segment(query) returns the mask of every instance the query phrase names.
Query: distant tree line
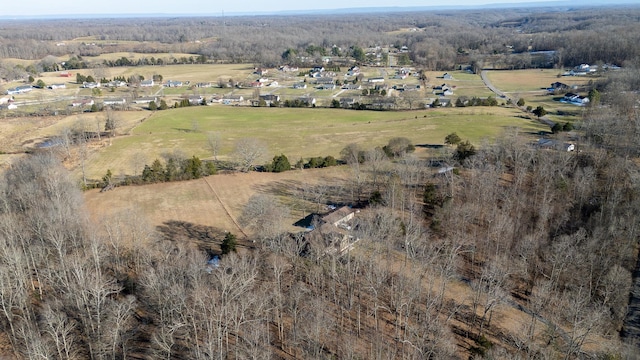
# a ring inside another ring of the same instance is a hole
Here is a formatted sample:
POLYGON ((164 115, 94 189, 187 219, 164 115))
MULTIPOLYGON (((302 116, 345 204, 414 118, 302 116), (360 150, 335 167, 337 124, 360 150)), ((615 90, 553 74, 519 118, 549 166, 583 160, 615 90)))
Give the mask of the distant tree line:
MULTIPOLYGON (((578 8, 570 10, 547 8, 460 11, 444 14, 425 12, 373 14, 230 17, 137 19, 134 24, 128 19, 95 19, 90 23, 79 20, 30 20, 12 21, 11 26, 0 28, 0 58, 42 59, 36 67, 38 72, 58 69, 53 57, 74 54, 63 66, 66 70, 98 66, 122 66, 215 63, 252 63, 263 66, 274 67, 283 63, 294 65, 321 63, 323 57, 330 56, 336 61, 329 68, 354 60, 361 63, 375 63, 379 54, 386 64, 386 50, 371 48, 372 44, 387 44, 394 53, 405 46, 409 50, 397 54, 398 65, 411 63, 427 70, 449 70, 461 65, 471 65, 475 70, 485 67, 516 68, 573 66, 583 63, 614 63, 621 66, 640 57, 640 49, 633 45, 640 42, 640 26, 637 21, 638 8, 578 8), (86 57, 114 52, 159 53, 188 53, 193 55, 167 58, 150 56, 135 60, 125 57, 92 64, 86 57), (94 35, 96 41, 79 42, 65 40, 94 35), (395 31, 410 28, 416 31, 395 31)), ((4 78, 12 72, 5 72, 0 77, 4 78)))

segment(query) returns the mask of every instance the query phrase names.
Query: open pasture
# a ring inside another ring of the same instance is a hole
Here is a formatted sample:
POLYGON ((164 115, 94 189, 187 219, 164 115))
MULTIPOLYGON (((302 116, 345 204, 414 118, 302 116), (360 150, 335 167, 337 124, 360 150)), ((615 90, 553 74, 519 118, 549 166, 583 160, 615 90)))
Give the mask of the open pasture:
POLYGON ((219 158, 230 158, 235 142, 240 138, 253 137, 263 140, 268 146, 268 152, 262 161, 266 162, 275 155, 286 154, 293 163, 300 158, 331 155, 336 157, 347 144, 358 143, 366 149, 385 145, 392 137, 407 137, 415 144, 442 144, 447 133, 456 132, 463 138, 478 144, 484 139, 493 139, 509 127, 519 127, 524 131, 533 133, 547 128, 537 122, 520 118, 521 113, 517 109, 496 107, 454 108, 450 109, 392 112, 359 111, 335 109, 317 109, 255 108, 227 106, 210 106, 173 109, 157 112, 131 131, 131 135, 114 139, 111 145, 93 154, 88 162, 87 175, 91 178, 99 178, 110 168, 115 174, 132 174, 139 170, 137 163, 142 157, 148 164, 163 154, 178 151, 187 156, 195 155, 205 159, 213 157, 207 145, 207 133, 218 132, 222 140, 219 158))
POLYGON ((578 76, 557 76, 561 72, 556 69, 531 69, 527 70, 501 71, 489 71, 488 76, 493 85, 513 98, 523 98, 528 106, 535 108, 542 105, 548 112, 547 117, 554 121, 561 122, 572 122, 579 119, 584 108, 574 105, 562 103, 556 100, 563 95, 550 95, 546 89, 554 82, 561 82, 577 89, 571 91, 587 96, 586 92, 579 90, 589 83, 589 81, 593 81, 594 77, 578 76))

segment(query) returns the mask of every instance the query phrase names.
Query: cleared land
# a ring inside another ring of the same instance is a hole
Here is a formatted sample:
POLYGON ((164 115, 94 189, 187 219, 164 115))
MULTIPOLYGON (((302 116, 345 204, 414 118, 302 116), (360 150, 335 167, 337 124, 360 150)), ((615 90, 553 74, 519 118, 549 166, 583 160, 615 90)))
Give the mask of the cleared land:
POLYGON ((293 163, 300 158, 331 155, 338 158, 342 148, 351 143, 358 143, 366 149, 385 145, 392 137, 407 137, 415 144, 443 144, 445 135, 456 131, 462 138, 478 144, 484 139, 492 140, 509 127, 517 127, 532 134, 547 128, 535 121, 521 118, 521 112, 514 108, 491 107, 480 107, 394 112, 359 111, 335 109, 300 109, 209 106, 167 110, 158 112, 135 128, 129 136, 114 139, 112 145, 93 154, 90 159, 87 173, 90 178, 100 178, 109 168, 117 174, 134 174, 134 160, 142 154, 148 163, 168 152, 180 151, 188 156, 194 155, 204 158, 212 158, 207 143, 207 132, 220 132, 222 140, 221 158, 228 158, 233 150, 234 143, 240 138, 253 137, 264 140, 270 148, 263 161, 267 161, 275 155, 286 154, 293 163))
POLYGON ((513 98, 523 98, 528 106, 535 108, 542 105, 548 112, 547 117, 556 122, 564 123, 579 120, 582 113, 583 108, 574 105, 562 103, 556 100, 563 95, 550 95, 546 89, 554 82, 561 82, 577 89, 571 91, 587 96, 586 92, 580 90, 586 85, 595 78, 588 76, 557 76, 562 72, 555 69, 531 69, 527 70, 505 71, 488 71, 488 77, 494 86, 513 98))
POLYGON ((170 221, 183 222, 211 227, 221 231, 229 231, 241 237, 243 232, 233 222, 241 216, 244 205, 253 194, 265 194, 279 196, 283 202, 292 205, 292 212, 288 218, 288 231, 299 231, 303 229, 292 226, 295 222, 306 216, 315 209, 315 205, 302 201, 297 201, 293 205, 291 193, 302 187, 322 181, 335 184, 344 180, 348 175, 349 169, 344 166, 324 169, 310 169, 291 171, 280 173, 240 173, 216 175, 197 180, 139 186, 118 187, 112 191, 102 193, 98 190, 85 191, 85 199, 90 215, 97 221, 106 216, 125 211, 134 211, 146 218, 153 227, 161 226, 170 221), (282 196, 284 187, 288 196, 282 196), (172 194, 169 196, 159 196, 159 194, 172 194))

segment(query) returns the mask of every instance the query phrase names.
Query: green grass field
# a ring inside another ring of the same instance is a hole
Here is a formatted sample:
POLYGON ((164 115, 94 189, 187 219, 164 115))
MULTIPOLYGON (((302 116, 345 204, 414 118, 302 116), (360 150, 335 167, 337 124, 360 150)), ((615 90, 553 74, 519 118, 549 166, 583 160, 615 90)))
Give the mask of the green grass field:
MULTIPOLYGON (((556 69, 531 69, 527 70, 505 71, 489 71, 488 76, 493 85, 500 89, 514 98, 523 98, 528 106, 535 108, 542 105, 548 112, 547 117, 556 122, 574 122, 580 119, 584 108, 569 104, 562 103, 557 101, 557 97, 563 95, 549 95, 545 89, 555 82, 561 82, 571 86, 583 87, 589 83, 594 78, 590 77, 558 77, 559 71, 556 69)), ((585 92, 575 91, 583 95, 587 95, 585 92)))
MULTIPOLYGON (((150 117, 139 125, 129 135, 115 139, 110 146, 94 152, 88 169, 89 177, 101 177, 107 169, 123 174, 135 173, 132 158, 145 158, 148 163, 163 153, 179 150, 186 155, 197 155, 203 158, 212 157, 206 146, 206 132, 215 131, 222 133, 223 145, 220 154, 222 158, 229 156, 237 139, 244 137, 257 137, 265 140, 270 147, 266 160, 283 152, 292 160, 314 156, 337 155, 347 143, 357 142, 366 147, 382 146, 392 137, 405 136, 417 144, 442 144, 445 135, 453 131, 477 144, 484 138, 492 139, 501 133, 505 127, 516 126, 533 133, 547 128, 535 122, 521 119, 522 113, 515 109, 503 108, 460 108, 390 112, 368 112, 328 109, 253 108, 232 106, 211 106, 163 111, 155 114, 148 112, 137 113, 135 119, 150 117)), ((489 77, 496 87, 514 97, 523 97, 528 105, 535 107, 542 104, 549 113, 548 117, 561 123, 579 119, 583 109, 557 102, 543 90, 553 82, 561 81, 571 85, 584 85, 589 78, 557 78, 558 70, 518 70, 514 71, 489 71, 489 77)), ((174 80, 216 83, 220 80, 253 81, 256 77, 250 64, 208 64, 105 68, 77 70, 82 74, 108 78, 138 74, 150 79, 153 74, 161 74, 165 80, 174 80)), ((482 84, 480 76, 461 71, 452 71, 453 80, 443 80, 443 72, 427 72, 428 84, 423 93, 424 99, 431 98, 430 86, 445 83, 455 87, 453 100, 460 96, 485 97, 493 94, 482 84)), ((336 93, 342 90, 316 90, 311 83, 307 89, 295 90, 289 87, 304 78, 280 73, 271 68, 268 77, 279 81, 281 87, 260 89, 262 94, 277 94, 290 99, 307 94, 316 98, 319 107, 328 106, 336 93)), ((184 87, 176 89, 163 89, 169 105, 184 95, 193 93, 220 94, 231 92, 250 100, 254 95, 254 89, 213 88, 193 90, 184 87)), ((91 96, 91 90, 78 88, 74 83, 63 90, 38 90, 26 95, 15 96, 17 101, 46 99, 51 96, 91 96)), ((392 76, 395 69, 365 68, 365 78, 383 75, 392 76)), ((75 70, 73 78, 60 78, 58 73, 46 73, 41 76, 47 83, 75 81, 75 70)), ((112 93, 103 88, 102 97, 132 95, 131 88, 121 88, 112 93)), ((339 97, 352 97, 365 101, 360 90, 342 91, 339 97)), ((390 84, 416 84, 418 78, 410 77, 403 80, 386 80, 390 84)), ((138 96, 149 95, 158 88, 138 90, 138 96)), ((34 139, 42 129, 24 138, 34 139)))
POLYGON ((261 139, 268 144, 269 151, 265 157, 265 161, 282 152, 293 161, 300 158, 331 155, 338 157, 341 150, 349 143, 359 143, 364 149, 384 145, 393 137, 407 137, 415 144, 442 144, 446 135, 455 131, 463 138, 479 145, 483 139, 493 139, 509 127, 518 127, 525 131, 533 133, 547 128, 536 122, 519 118, 520 112, 512 108, 489 107, 461 108, 397 112, 381 112, 326 109, 257 108, 226 106, 211 106, 174 109, 158 112, 132 130, 131 135, 115 139, 111 146, 93 154, 88 166, 88 175, 93 178, 101 176, 109 169, 121 174, 132 174, 134 167, 134 159, 144 157, 147 163, 167 152, 180 151, 187 156, 196 155, 203 158, 212 158, 207 146, 207 132, 219 132, 223 141, 220 153, 220 158, 226 158, 232 153, 235 140, 246 137, 253 137, 261 139))

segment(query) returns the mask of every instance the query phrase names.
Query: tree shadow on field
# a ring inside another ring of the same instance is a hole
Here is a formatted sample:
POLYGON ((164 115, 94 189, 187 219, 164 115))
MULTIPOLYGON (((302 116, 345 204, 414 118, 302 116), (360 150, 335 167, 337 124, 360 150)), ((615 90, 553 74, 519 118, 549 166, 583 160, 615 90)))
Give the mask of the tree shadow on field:
POLYGON ((268 182, 270 183, 256 185, 255 188, 258 192, 278 196, 295 196, 301 191, 304 186, 302 182, 295 180, 279 180, 281 181, 268 182))
POLYGON ((256 191, 265 194, 281 197, 287 197, 305 200, 315 202, 319 201, 323 204, 333 204, 344 205, 350 203, 349 185, 349 181, 344 179, 323 177, 317 183, 311 184, 295 180, 281 180, 258 185, 255 186, 256 191))
POLYGON ((165 240, 174 241, 183 241, 196 243, 199 249, 205 251, 210 254, 219 254, 220 250, 220 245, 225 236, 225 232, 224 230, 209 226, 195 224, 183 221, 170 220, 164 222, 163 225, 158 226, 157 229, 162 235, 165 240))
POLYGON ((191 133, 195 133, 199 131, 193 129, 179 128, 174 128, 172 129, 180 132, 191 133))
POLYGON ((444 148, 445 145, 443 144, 416 144, 415 146, 417 147, 431 149, 439 149, 444 148))

